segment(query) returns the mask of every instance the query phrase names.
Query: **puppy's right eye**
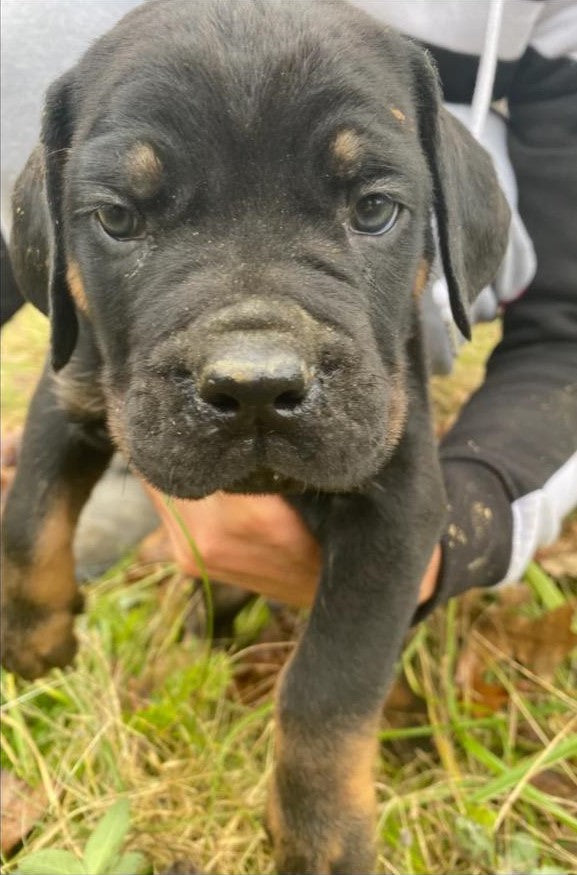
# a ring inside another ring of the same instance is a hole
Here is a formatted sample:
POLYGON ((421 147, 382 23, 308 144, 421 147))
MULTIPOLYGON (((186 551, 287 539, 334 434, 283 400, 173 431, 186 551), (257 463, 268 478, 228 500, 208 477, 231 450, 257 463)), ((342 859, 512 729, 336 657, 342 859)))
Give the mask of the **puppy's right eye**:
POLYGON ((123 206, 117 205, 109 205, 102 207, 96 211, 96 216, 104 231, 111 237, 117 240, 129 240, 142 237, 144 233, 144 220, 138 213, 123 206))
POLYGON ((392 229, 396 222, 399 214, 399 205, 385 194, 378 192, 374 192, 363 196, 356 201, 352 207, 350 219, 350 227, 357 233, 376 236, 383 234, 392 229))

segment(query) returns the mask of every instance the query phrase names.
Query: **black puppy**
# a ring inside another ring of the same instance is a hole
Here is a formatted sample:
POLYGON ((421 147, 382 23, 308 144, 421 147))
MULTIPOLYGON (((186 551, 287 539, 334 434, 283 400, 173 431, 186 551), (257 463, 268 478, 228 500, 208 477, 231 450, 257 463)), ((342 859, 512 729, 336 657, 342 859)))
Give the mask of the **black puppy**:
POLYGON ((16 191, 13 259, 20 288, 52 320, 52 356, 32 403, 17 477, 5 512, 4 665, 30 678, 74 656, 73 618, 79 607, 70 547, 78 513, 117 443, 140 474, 166 494, 196 499, 214 491, 283 492, 297 507, 323 546, 324 572, 310 621, 279 688, 277 713, 277 762, 267 815, 279 871, 289 873, 367 873, 373 865, 374 795, 372 773, 380 709, 417 602, 419 583, 444 522, 444 495, 430 420, 418 301, 434 254, 433 216, 456 322, 467 335, 467 304, 495 274, 507 243, 508 211, 486 154, 441 106, 437 79, 428 59, 415 45, 337 0, 306 3, 281 0, 156 0, 133 11, 48 92, 41 144, 28 163, 16 191))

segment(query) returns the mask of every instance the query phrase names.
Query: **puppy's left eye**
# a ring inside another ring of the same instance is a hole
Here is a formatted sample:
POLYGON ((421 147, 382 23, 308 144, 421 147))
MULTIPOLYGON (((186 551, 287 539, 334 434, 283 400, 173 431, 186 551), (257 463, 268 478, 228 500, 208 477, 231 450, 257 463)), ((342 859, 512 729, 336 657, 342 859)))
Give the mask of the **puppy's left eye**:
POLYGON ((351 228, 358 233, 373 235, 382 234, 392 229, 399 215, 399 205, 382 193, 371 193, 360 198, 351 206, 350 223, 351 228))
POLYGON ((96 216, 104 231, 110 236, 118 240, 128 240, 137 238, 143 236, 144 228, 144 220, 138 213, 123 206, 117 205, 104 206, 97 210, 96 216))

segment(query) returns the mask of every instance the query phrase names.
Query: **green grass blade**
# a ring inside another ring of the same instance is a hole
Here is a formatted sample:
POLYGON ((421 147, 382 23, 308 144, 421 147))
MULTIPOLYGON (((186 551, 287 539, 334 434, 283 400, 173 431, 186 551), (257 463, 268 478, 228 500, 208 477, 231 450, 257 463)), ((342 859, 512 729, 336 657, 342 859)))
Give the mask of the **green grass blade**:
POLYGON ((552 578, 550 578, 536 562, 531 562, 524 575, 524 579, 534 593, 540 600, 545 608, 549 611, 554 610, 565 604, 565 598, 552 578))
POLYGON ((144 855, 138 852, 128 852, 119 859, 105 875, 148 875, 151 871, 151 866, 144 855))
MULTIPOLYGON (((475 803, 483 803, 494 797, 513 789, 532 767, 534 763, 541 755, 541 753, 525 758, 514 766, 510 767, 505 766, 499 759, 491 754, 489 759, 485 758, 485 764, 494 769, 499 768, 501 772, 496 778, 490 781, 471 796, 471 801, 475 803)), ((565 761, 577 756, 577 735, 562 740, 550 750, 546 756, 542 758, 539 770, 550 767, 559 762, 565 761)))
POLYGON ((99 822, 87 841, 84 856, 85 866, 90 875, 107 875, 111 865, 119 853, 130 826, 130 806, 128 800, 122 798, 114 804, 99 822))
POLYGON ((182 517, 171 499, 166 499, 166 505, 180 529, 193 556, 200 573, 200 577, 202 584, 205 602, 206 616, 206 637, 210 645, 212 641, 214 633, 214 612, 211 583, 208 574, 203 558, 182 517))
POLYGON ((539 811, 544 811, 557 819, 572 829, 577 835, 577 819, 564 808, 558 804, 549 796, 531 785, 527 785, 523 790, 521 794, 524 800, 531 802, 539 811))
POLYGON ((58 849, 46 849, 28 855, 19 861, 19 868, 14 875, 89 875, 89 870, 70 852, 58 849))

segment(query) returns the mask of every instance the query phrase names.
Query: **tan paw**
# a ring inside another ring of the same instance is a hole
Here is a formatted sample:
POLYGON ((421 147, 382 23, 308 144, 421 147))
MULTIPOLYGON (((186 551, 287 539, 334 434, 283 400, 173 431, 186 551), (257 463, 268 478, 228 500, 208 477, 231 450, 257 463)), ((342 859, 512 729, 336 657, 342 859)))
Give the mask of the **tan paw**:
POLYGON ((358 811, 345 810, 339 805, 338 792, 332 797, 319 797, 311 807, 311 797, 302 805, 291 806, 292 810, 280 810, 278 795, 273 788, 268 801, 266 822, 268 833, 273 845, 276 870, 280 875, 370 875, 374 870, 375 857, 374 844, 374 817, 358 811))
POLYGON ((82 610, 82 598, 79 594, 69 609, 46 610, 22 599, 10 599, 2 607, 1 661, 4 667, 28 680, 42 676, 55 667, 61 668, 71 663, 77 650, 77 644, 74 632, 75 615, 82 610))

